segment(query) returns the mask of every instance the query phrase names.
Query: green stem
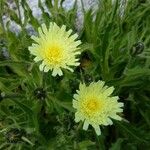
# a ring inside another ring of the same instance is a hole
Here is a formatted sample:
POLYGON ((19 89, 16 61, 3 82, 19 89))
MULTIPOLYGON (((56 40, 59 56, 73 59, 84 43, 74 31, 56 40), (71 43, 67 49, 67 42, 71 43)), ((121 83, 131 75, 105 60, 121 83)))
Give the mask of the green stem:
POLYGON ((129 59, 127 64, 124 70, 124 72, 125 74, 130 66, 132 59, 133 59, 132 56, 129 55, 129 59))
POLYGON ((2 150, 5 146, 5 148, 9 145, 6 141, 4 144, 3 142, 0 146, 0 150, 2 150))
POLYGON ((20 138, 22 139, 22 140, 28 143, 32 146, 34 146, 34 144, 29 140, 25 137, 24 136, 20 138))
POLYGON ((108 58, 109 60, 109 49, 107 47, 104 60, 104 78, 105 80, 108 79, 109 71, 108 58))
POLYGON ((21 13, 19 5, 19 0, 15 0, 16 5, 18 10, 19 20, 20 18, 20 25, 23 29, 22 16, 21 18, 21 13))
POLYGON ((80 121, 80 122, 76 130, 78 132, 81 128, 83 124, 84 123, 80 121))
POLYGON ((58 0, 55 0, 54 3, 54 7, 57 12, 58 9, 58 0))
POLYGON ((4 33, 5 36, 7 33, 5 29, 5 26, 2 18, 4 11, 4 1, 2 0, 0 2, 0 11, 1 9, 0 14, 0 21, 2 28, 2 29, 4 33))
POLYGON ((8 94, 10 95, 6 95, 4 96, 5 100, 7 98, 24 98, 24 96, 19 94, 8 94))
POLYGON ((96 136, 98 150, 105 150, 104 140, 101 134, 99 137, 95 132, 95 131, 94 129, 95 138, 96 136))
POLYGON ((80 74, 82 83, 85 83, 83 72, 80 68, 80 74))
MULTIPOLYGON (((101 150, 101 144, 98 136, 96 135, 98 134, 95 134, 97 142, 96 142, 99 150, 100 148, 101 150)), ((95 131, 94 130, 94 132, 95 132, 95 131)))
POLYGON ((86 11, 85 10, 83 0, 81 0, 81 4, 83 13, 85 14, 86 11))

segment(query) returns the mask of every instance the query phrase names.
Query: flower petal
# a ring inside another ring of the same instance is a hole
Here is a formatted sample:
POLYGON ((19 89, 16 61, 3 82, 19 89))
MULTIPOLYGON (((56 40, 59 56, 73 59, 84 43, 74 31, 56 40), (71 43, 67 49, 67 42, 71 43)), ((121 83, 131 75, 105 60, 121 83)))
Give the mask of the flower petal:
POLYGON ((89 123, 85 120, 84 122, 83 129, 86 130, 88 129, 89 125, 89 123))
POLYGON ((101 135, 101 131, 99 125, 92 125, 95 130, 95 131, 98 136, 101 135))

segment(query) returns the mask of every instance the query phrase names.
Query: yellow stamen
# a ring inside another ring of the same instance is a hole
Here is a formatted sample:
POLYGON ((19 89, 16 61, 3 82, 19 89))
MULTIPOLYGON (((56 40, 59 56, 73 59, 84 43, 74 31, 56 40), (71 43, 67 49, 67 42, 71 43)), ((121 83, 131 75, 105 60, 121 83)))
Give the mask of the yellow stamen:
POLYGON ((82 107, 83 105, 83 110, 86 115, 90 116, 97 112, 98 111, 103 107, 102 104, 102 102, 100 100, 92 98, 91 98, 87 100, 83 103, 82 107))
POLYGON ((45 52, 45 58, 48 62, 52 63, 52 61, 54 65, 59 64, 62 58, 62 50, 59 46, 55 45, 53 45, 49 47, 45 52))

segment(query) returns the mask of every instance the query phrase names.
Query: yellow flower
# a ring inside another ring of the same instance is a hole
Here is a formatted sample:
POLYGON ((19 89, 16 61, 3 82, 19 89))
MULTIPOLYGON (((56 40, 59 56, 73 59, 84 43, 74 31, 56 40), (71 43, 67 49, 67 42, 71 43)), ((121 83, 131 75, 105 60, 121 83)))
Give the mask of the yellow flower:
POLYGON ((101 133, 99 125, 100 126, 101 125, 105 125, 105 126, 113 124, 111 119, 122 120, 122 118, 117 114, 124 111, 123 110, 121 107, 123 107, 123 103, 119 102, 118 101, 118 96, 111 96, 112 92, 113 94, 114 88, 112 87, 104 86, 105 82, 101 81, 97 81, 99 82, 93 82, 88 86, 87 86, 84 84, 80 84, 79 89, 78 91, 77 89, 77 94, 74 94, 73 106, 76 110, 75 117, 75 122, 84 121, 83 129, 86 130, 87 130, 89 125, 92 125, 98 135, 102 134, 101 133))
POLYGON ((34 36, 30 37, 36 42, 29 47, 29 51, 35 56, 34 61, 36 62, 40 61, 42 62, 39 67, 41 71, 47 72, 50 70, 52 70, 52 76, 56 76, 58 74, 59 76, 63 75, 62 70, 60 70, 64 68, 70 70, 72 73, 73 71, 74 70, 70 67, 73 66, 77 66, 79 65, 78 58, 76 58, 76 55, 80 54, 78 46, 82 43, 81 42, 80 40, 74 41, 77 39, 78 35, 76 34, 71 35, 73 31, 72 30, 66 31, 66 26, 64 25, 61 27, 60 27, 55 23, 50 23, 48 30, 45 24, 42 24, 42 26, 38 28, 39 36, 39 37, 34 36))

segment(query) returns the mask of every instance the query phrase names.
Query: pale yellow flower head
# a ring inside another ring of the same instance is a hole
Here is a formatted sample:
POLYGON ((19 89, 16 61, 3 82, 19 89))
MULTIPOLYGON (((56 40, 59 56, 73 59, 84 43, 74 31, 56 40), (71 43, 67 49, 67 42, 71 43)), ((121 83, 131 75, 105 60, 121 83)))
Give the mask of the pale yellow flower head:
POLYGON ((111 96, 112 92, 113 94, 114 88, 112 87, 104 86, 105 83, 103 81, 99 81, 97 82, 93 82, 88 86, 87 86, 84 84, 80 84, 79 89, 78 91, 77 89, 77 94, 74 94, 73 106, 76 110, 75 117, 75 121, 77 122, 82 121, 84 122, 83 129, 86 130, 87 130, 89 125, 92 125, 98 135, 99 135, 101 134, 100 127, 98 126, 102 125, 106 125, 104 126, 110 125, 114 124, 113 123, 111 119, 122 120, 122 118, 117 114, 123 112, 122 106, 123 108, 123 103, 119 102, 118 101, 118 96, 111 96))
POLYGON ((36 62, 41 61, 41 63, 39 67, 41 71, 47 72, 50 70, 52 70, 52 76, 56 76, 58 74, 59 76, 63 75, 62 68, 67 69, 73 72, 72 66, 77 66, 79 65, 78 58, 75 57, 80 54, 79 48, 78 47, 81 43, 81 41, 80 40, 76 40, 78 36, 79 35, 75 34, 71 35, 73 31, 72 30, 66 31, 66 26, 64 25, 61 27, 60 27, 55 23, 50 23, 50 25, 48 29, 45 24, 42 24, 41 27, 38 28, 39 35, 38 37, 34 36, 30 37, 36 42, 29 47, 29 51, 35 56, 34 61, 36 62))

